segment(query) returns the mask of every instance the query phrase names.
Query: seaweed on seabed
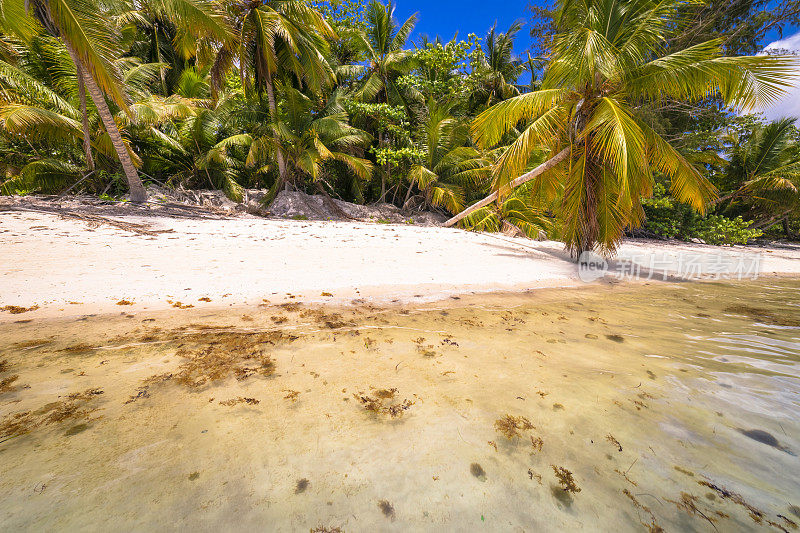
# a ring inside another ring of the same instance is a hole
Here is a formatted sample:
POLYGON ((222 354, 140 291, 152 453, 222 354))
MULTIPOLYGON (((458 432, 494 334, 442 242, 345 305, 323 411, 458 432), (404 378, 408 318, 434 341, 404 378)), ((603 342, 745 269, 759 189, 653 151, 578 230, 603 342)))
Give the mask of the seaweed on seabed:
POLYGON ((619 442, 613 435, 609 434, 606 436, 606 440, 612 444, 613 446, 617 447, 619 452, 620 452, 624 451, 622 446, 619 442))
POLYGON ((650 515, 650 523, 643 522, 640 518, 640 523, 646 528, 649 533, 664 533, 664 529, 658 524, 655 515, 649 507, 640 503, 636 497, 627 489, 623 489, 622 492, 632 503, 635 508, 643 511, 650 515))
POLYGON ((414 402, 408 399, 396 403, 392 402, 396 395, 397 391, 396 387, 391 389, 380 389, 376 390, 373 397, 360 393, 353 395, 358 401, 362 403, 367 411, 388 416, 391 418, 398 418, 403 416, 404 412, 414 405, 414 402))
MULTIPOLYGON (((695 496, 685 492, 681 492, 681 497, 680 501, 677 501, 666 499, 667 502, 672 503, 680 510, 682 510, 691 516, 698 515, 710 523, 715 530, 717 529, 715 524, 716 518, 711 518, 700 509, 698 508, 697 504, 700 500, 695 496)), ((718 516, 724 516, 724 513, 717 512, 718 516)))
POLYGON ((556 477, 558 480, 562 490, 569 493, 576 493, 581 492, 581 490, 576 483, 572 472, 561 466, 551 465, 556 477))
POLYGON ((87 404, 99 395, 103 394, 103 390, 98 388, 91 388, 84 391, 68 395, 66 399, 48 404, 34 412, 26 411, 7 416, 0 423, 0 441, 28 433, 39 427, 63 422, 69 420, 88 419, 90 414, 96 409, 85 408, 87 404))
POLYGON ((522 437, 520 431, 527 431, 535 428, 533 424, 524 416, 514 416, 507 414, 506 416, 495 421, 494 426, 496 430, 510 440, 511 440, 515 437, 522 437))
MULTIPOLYGON (((739 494, 708 481, 698 481, 699 485, 704 486, 711 489, 719 495, 721 499, 730 501, 745 508, 751 518, 755 523, 760 524, 765 521, 770 525, 782 531, 787 531, 782 525, 769 519, 765 512, 755 507, 749 503, 739 494)), ((779 519, 783 519, 788 526, 797 529, 797 524, 787 519, 781 515, 777 515, 779 519)))
POLYGON ((22 314, 28 312, 34 311, 39 309, 38 305, 31 306, 26 308, 26 307, 10 305, 5 305, 7 306, 0 307, 0 311, 6 311, 12 314, 22 314))
POLYGON ((186 337, 187 341, 206 345, 198 350, 180 349, 177 354, 186 359, 179 367, 174 376, 175 381, 188 387, 195 388, 225 379, 233 375, 240 381, 255 375, 270 376, 275 372, 275 364, 270 355, 265 352, 265 347, 283 340, 294 341, 297 337, 277 332, 247 332, 223 331, 210 334, 206 333, 186 337))
POLYGON ((8 392, 12 392, 16 390, 16 386, 12 385, 19 379, 19 375, 14 375, 7 377, 0 380, 0 394, 6 393, 8 392))
POLYGON ((240 397, 218 402, 220 405, 227 406, 233 406, 238 404, 245 403, 249 405, 258 405, 261 401, 256 399, 247 397, 240 397))

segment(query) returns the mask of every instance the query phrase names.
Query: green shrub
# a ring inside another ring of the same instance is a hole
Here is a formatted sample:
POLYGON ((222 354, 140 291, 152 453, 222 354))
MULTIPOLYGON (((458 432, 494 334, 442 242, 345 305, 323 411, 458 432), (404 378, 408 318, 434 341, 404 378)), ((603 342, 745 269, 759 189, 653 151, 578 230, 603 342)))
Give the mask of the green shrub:
POLYGON ((719 215, 710 215, 704 218, 695 230, 695 236, 703 240, 708 244, 720 245, 746 244, 751 240, 763 235, 762 230, 750 229, 750 222, 743 220, 741 216, 732 219, 719 215))
POLYGON ((655 184, 652 198, 643 200, 643 206, 646 217, 645 228, 665 238, 672 238, 687 239, 692 238, 693 228, 698 222, 700 218, 690 207, 680 203, 669 197, 663 184, 655 184))
POLYGON ((689 207, 676 201, 668 196, 664 186, 660 184, 655 184, 653 198, 643 200, 643 207, 646 215, 645 228, 665 238, 676 238, 689 241, 694 238, 701 239, 709 244, 720 245, 746 244, 751 240, 763 235, 762 231, 749 229, 750 222, 743 220, 741 216, 734 218, 730 218, 720 215, 710 215, 706 217, 702 217, 689 207))

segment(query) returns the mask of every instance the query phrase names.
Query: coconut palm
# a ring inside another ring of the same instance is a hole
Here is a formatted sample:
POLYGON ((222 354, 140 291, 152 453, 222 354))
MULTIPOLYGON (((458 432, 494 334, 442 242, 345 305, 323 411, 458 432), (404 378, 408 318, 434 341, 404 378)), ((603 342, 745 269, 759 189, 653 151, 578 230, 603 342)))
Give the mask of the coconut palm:
POLYGON ((516 80, 526 71, 526 65, 513 56, 514 39, 523 26, 520 22, 514 22, 505 33, 498 32, 495 24, 489 31, 473 60, 473 74, 475 89, 471 97, 473 103, 472 108, 483 106, 489 106, 519 94, 520 90, 515 86, 516 80))
POLYGON ((731 143, 728 151, 729 163, 724 174, 724 188, 730 192, 719 199, 717 203, 726 207, 725 211, 735 212, 745 209, 761 220, 756 226, 766 226, 786 219, 792 211, 797 210, 800 203, 798 192, 800 185, 800 147, 796 138, 796 129, 790 117, 767 124, 758 123, 746 135, 737 131, 731 133, 726 140, 731 143))
POLYGON ((407 41, 417 22, 417 15, 413 14, 400 25, 394 18, 394 5, 390 2, 383 4, 377 0, 371 0, 366 9, 367 29, 356 36, 358 45, 368 64, 367 69, 369 74, 362 88, 356 96, 367 102, 376 98, 388 104, 391 101, 400 102, 404 101, 403 92, 397 84, 397 79, 408 72, 413 68, 412 55, 410 51, 404 49, 407 41))
POLYGON ((213 103, 204 100, 201 106, 192 105, 198 100, 172 95, 166 98, 156 95, 133 106, 137 119, 134 126, 136 142, 143 154, 145 172, 161 179, 170 186, 213 188, 221 190, 232 200, 239 202, 243 199, 243 184, 252 182, 253 170, 246 168, 245 161, 253 139, 250 134, 242 132, 240 113, 250 113, 250 107, 239 94, 224 94, 213 103))
POLYGON ((120 44, 144 62, 161 64, 159 73, 161 94, 167 96, 171 93, 181 74, 192 63, 202 68, 210 65, 216 55, 217 49, 223 46, 233 46, 235 35, 218 3, 211 0, 131 0, 125 4, 126 9, 114 17, 122 35, 120 44))
POLYGON ((403 207, 408 207, 413 199, 412 191, 417 190, 423 206, 443 208, 452 213, 456 213, 463 208, 465 195, 463 186, 473 184, 482 184, 489 176, 489 162, 476 148, 465 145, 469 139, 469 126, 451 116, 452 104, 441 104, 431 101, 427 118, 422 127, 422 145, 425 155, 420 162, 412 166, 408 175, 409 187, 403 207))
MULTIPOLYGON (((377 0, 371 0, 366 9, 366 29, 356 34, 355 43, 367 62, 368 75, 361 89, 355 93, 356 98, 366 102, 377 101, 390 105, 394 103, 401 105, 411 104, 408 100, 418 96, 400 87, 397 82, 400 77, 410 72, 414 66, 411 52, 404 49, 407 41, 417 22, 417 15, 413 14, 400 25, 394 17, 395 7, 391 1, 384 5, 377 0)), ((391 164, 387 163, 385 170, 381 177, 381 202, 387 193, 386 183, 391 180, 391 164)), ((378 135, 379 147, 388 147, 392 139, 385 131, 378 135)))
MULTIPOLYGON (((318 11, 302 0, 269 0, 242 4, 231 0, 226 0, 226 9, 238 34, 238 41, 236 48, 225 46, 221 48, 211 72, 213 86, 216 91, 221 87, 224 74, 234 67, 234 59, 238 59, 241 79, 246 95, 261 95, 265 90, 273 121, 279 116, 275 89, 276 79, 289 78, 313 91, 332 84, 335 80, 333 72, 325 57, 329 47, 327 39, 336 39, 336 34, 318 11)), ((289 188, 290 182, 285 155, 277 142, 276 157, 280 182, 289 188)))
POLYGON ((482 113, 473 123, 473 132, 478 146, 492 147, 522 121, 529 121, 499 160, 494 170, 493 194, 447 222, 451 226, 473 210, 487 205, 512 188, 532 179, 559 187, 561 200, 558 213, 563 223, 563 239, 573 255, 597 248, 608 255, 615 251, 626 227, 638 226, 644 217, 640 199, 651 195, 654 171, 665 174, 670 180, 672 196, 702 212, 716 194, 714 186, 639 115, 638 104, 665 98, 698 101, 710 96, 719 96, 724 103, 743 109, 772 102, 782 94, 796 68, 796 59, 777 56, 721 57, 721 41, 715 40, 664 55, 665 45, 680 25, 677 17, 682 2, 643 0, 561 0, 556 11, 557 32, 553 40, 550 60, 539 90, 507 100, 482 113), (551 148, 552 158, 526 174, 531 156, 542 145, 551 148))
MULTIPOLYGON (((90 0, 13 0, 0 0, 4 26, 21 37, 29 39, 41 29, 62 42, 75 67, 82 119, 82 128, 87 165, 93 166, 89 136, 88 112, 84 90, 88 92, 120 162, 127 180, 132 202, 146 201, 146 194, 134 164, 135 156, 122 136, 107 101, 106 96, 125 113, 130 112, 117 62, 119 55, 119 36, 115 29, 115 13, 111 12, 106 4, 98 4, 90 0)), ((167 0, 158 2, 155 12, 171 19, 182 21, 181 28, 192 28, 181 33, 185 42, 196 42, 197 38, 208 35, 226 42, 231 37, 224 24, 223 16, 207 0, 167 0)))
POLYGON ((335 91, 330 99, 321 106, 316 105, 314 99, 291 87, 280 87, 286 106, 278 121, 270 125, 271 132, 253 141, 247 159, 247 166, 259 168, 259 172, 268 172, 272 164, 271 153, 280 152, 286 155, 287 183, 300 187, 307 181, 319 186, 325 177, 326 164, 339 162, 360 179, 367 180, 371 177, 373 166, 371 162, 355 155, 355 151, 369 144, 371 138, 366 132, 348 125, 348 115, 341 104, 339 94, 335 91))
POLYGON ((130 189, 131 201, 142 202, 146 200, 146 194, 131 156, 106 101, 106 96, 122 109, 127 111, 127 103, 120 81, 120 74, 115 65, 118 55, 114 45, 116 37, 113 31, 114 26, 107 12, 90 0, 30 0, 24 3, 20 0, 2 0, 2 11, 5 27, 26 38, 36 33, 36 22, 50 35, 61 40, 75 66, 78 78, 86 88, 95 106, 123 168, 130 189))

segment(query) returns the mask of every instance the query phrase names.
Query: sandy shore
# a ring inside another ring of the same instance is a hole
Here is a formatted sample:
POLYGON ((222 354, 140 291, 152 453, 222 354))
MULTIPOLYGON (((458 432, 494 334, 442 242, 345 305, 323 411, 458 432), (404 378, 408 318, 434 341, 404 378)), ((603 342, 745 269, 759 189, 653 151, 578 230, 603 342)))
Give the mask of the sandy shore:
MULTIPOLYGON (((558 242, 538 242, 492 234, 477 234, 459 230, 407 225, 279 220, 246 217, 218 219, 126 216, 90 221, 39 212, 0 211, 0 306, 39 307, 24 314, 24 319, 125 311, 164 310, 176 305, 214 308, 294 301, 340 304, 360 300, 378 303, 437 300, 460 294, 582 285, 577 269, 558 242), (124 300, 133 305, 118 306, 124 300)), ((714 263, 719 255, 760 254, 760 275, 800 275, 800 247, 762 248, 729 248, 648 241, 631 241, 621 248, 621 257, 638 257, 640 262, 667 254, 701 256, 714 263)), ((19 320, 22 316, 1 312, 0 321, 19 320)))

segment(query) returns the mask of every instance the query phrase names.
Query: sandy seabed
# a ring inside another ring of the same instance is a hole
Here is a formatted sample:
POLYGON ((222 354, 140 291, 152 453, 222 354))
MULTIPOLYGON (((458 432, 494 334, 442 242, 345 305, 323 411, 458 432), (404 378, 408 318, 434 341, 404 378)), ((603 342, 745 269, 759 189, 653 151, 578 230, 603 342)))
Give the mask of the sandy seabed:
POLYGON ((545 290, 525 295, 483 295, 424 305, 326 307, 285 304, 212 312, 200 308, 0 324, 0 530, 135 530, 410 531, 575 531, 795 531, 800 523, 800 482, 798 476, 800 380, 800 286, 796 280, 763 280, 756 283, 715 283, 596 287, 592 290, 545 290))

